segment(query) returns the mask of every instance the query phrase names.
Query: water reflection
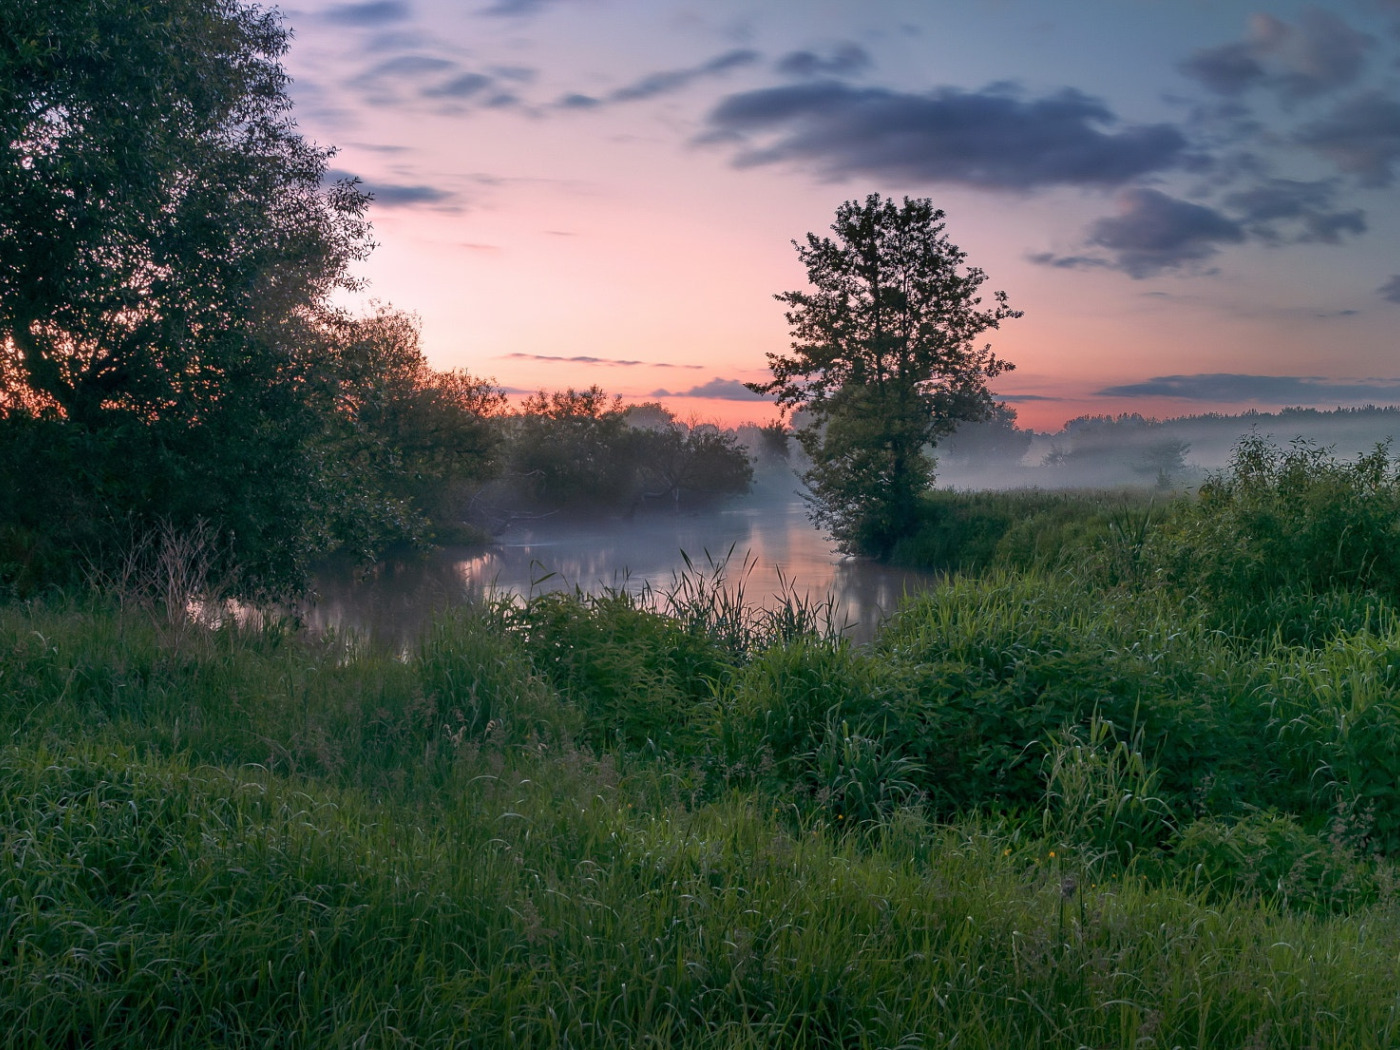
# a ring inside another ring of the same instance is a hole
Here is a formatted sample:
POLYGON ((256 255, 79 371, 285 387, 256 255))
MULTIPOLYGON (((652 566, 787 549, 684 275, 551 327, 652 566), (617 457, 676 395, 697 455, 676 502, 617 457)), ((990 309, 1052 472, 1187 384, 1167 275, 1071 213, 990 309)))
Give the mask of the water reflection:
POLYGON ((444 548, 422 559, 383 562, 367 573, 346 565, 326 570, 315 581, 319 599, 302 611, 311 627, 349 629, 400 644, 415 636, 436 610, 473 600, 488 590, 516 595, 577 586, 594 593, 605 588, 666 590, 683 567, 683 550, 699 567, 732 551, 727 577, 732 586, 741 582, 748 603, 771 608, 790 592, 817 602, 832 599, 836 621, 854 641, 866 641, 905 595, 929 587, 935 576, 841 557, 811 525, 801 502, 760 503, 755 500, 701 516, 643 516, 630 521, 572 523, 551 518, 513 527, 490 549, 444 548))

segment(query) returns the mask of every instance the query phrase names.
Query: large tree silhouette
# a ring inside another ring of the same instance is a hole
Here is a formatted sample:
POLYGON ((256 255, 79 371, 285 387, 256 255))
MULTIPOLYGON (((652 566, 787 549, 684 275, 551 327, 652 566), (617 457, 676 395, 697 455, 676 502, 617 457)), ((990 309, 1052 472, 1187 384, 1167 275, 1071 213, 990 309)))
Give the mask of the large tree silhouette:
POLYGON ((932 483, 932 464, 925 449, 963 421, 986 418, 993 404, 985 381, 1013 367, 976 342, 982 333, 1020 314, 1008 307, 1005 292, 996 292, 986 307, 978 293, 987 276, 979 268, 963 266, 967 255, 944 236, 944 213, 926 199, 905 199, 902 206, 873 194, 863 202, 848 201, 838 208, 831 238, 808 234, 804 245, 794 242, 812 287, 775 296, 789 305, 792 353, 768 355, 773 380, 750 385, 757 392, 775 394, 784 410, 804 409, 797 435, 813 464, 804 477, 810 487, 814 520, 829 531, 842 551, 884 557, 917 520, 919 495, 932 483))
POLYGON ((281 59, 289 37, 277 14, 230 0, 12 0, 0 6, 0 420, 6 424, 7 487, 25 497, 18 525, 47 536, 63 506, 69 508, 64 543, 101 543, 102 520, 213 521, 233 542, 246 569, 271 577, 294 569, 312 546, 318 489, 312 436, 319 427, 313 387, 322 379, 317 316, 331 290, 346 279, 348 265, 368 250, 365 198, 352 184, 323 185, 329 152, 302 139, 292 121, 281 59), (42 453, 48 475, 43 490, 27 491, 34 455, 42 453))

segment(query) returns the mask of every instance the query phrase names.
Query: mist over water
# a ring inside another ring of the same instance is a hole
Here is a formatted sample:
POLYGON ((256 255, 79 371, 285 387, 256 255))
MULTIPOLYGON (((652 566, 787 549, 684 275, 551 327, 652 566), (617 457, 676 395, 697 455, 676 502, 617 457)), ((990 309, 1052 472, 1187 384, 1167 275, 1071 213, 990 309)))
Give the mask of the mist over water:
POLYGON ((867 641, 905 595, 929 588, 939 576, 834 554, 830 541, 814 528, 800 499, 791 495, 776 498, 755 495, 710 512, 689 514, 647 513, 632 518, 582 522, 556 517, 512 525, 488 548, 443 548, 422 558, 389 560, 364 573, 347 565, 328 568, 315 581, 316 599, 300 612, 311 628, 349 630, 394 643, 410 641, 437 610, 475 600, 488 592, 521 596, 577 586, 590 594, 613 588, 667 590, 685 567, 682 551, 702 573, 727 560, 725 578, 731 587, 741 586, 748 604, 771 608, 791 593, 818 602, 832 599, 835 623, 854 641, 867 641))

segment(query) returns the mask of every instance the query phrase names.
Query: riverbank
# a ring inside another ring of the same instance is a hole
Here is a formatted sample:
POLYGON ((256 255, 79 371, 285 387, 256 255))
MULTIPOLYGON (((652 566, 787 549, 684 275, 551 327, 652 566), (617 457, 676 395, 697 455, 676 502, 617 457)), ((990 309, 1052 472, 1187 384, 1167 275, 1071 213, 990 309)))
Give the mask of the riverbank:
POLYGON ((746 614, 697 582, 662 616, 623 596, 548 595, 529 605, 465 610, 439 620, 407 658, 345 638, 308 636, 285 624, 213 629, 110 602, 11 606, 0 612, 3 858, 7 966, 0 970, 0 1021, 13 1045, 580 1046, 1209 1045, 1387 1046, 1395 1040, 1397 885, 1394 800, 1374 792, 1397 743, 1389 679, 1400 632, 1387 621, 1314 647, 1232 640, 1169 603, 1049 575, 964 579, 911 605, 865 650, 820 635, 808 609, 746 614))

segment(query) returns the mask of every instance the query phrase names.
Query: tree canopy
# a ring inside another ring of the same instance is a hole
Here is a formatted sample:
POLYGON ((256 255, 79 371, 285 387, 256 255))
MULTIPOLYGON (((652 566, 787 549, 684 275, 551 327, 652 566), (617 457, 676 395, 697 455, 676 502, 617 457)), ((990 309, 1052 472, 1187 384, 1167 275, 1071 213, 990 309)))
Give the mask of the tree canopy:
POLYGON ((813 463, 804 477, 810 487, 814 517, 846 552, 883 556, 916 522, 919 495, 932 483, 932 464, 925 449, 963 421, 985 419, 995 404, 985 382, 1013 366, 976 340, 1003 320, 1020 316, 999 290, 985 307, 979 291, 987 276, 978 268, 965 266, 966 254, 944 236, 944 213, 926 199, 905 199, 902 206, 873 194, 863 202, 847 201, 837 209, 832 238, 808 233, 805 244, 794 242, 812 287, 775 296, 790 307, 786 314, 792 335, 791 354, 768 354, 773 380, 749 385, 757 392, 774 394, 784 410, 804 409, 797 436, 813 463))
POLYGON ((277 13, 230 0, 15 0, 0 7, 0 423, 0 475, 20 498, 0 525, 93 553, 142 520, 212 521, 249 574, 270 583, 295 577, 312 549, 326 494, 316 442, 324 423, 319 398, 326 376, 321 327, 326 298, 369 247, 365 197, 353 183, 324 184, 330 151, 303 140, 292 120, 281 62, 289 36, 277 13), (36 464, 46 477, 41 492, 32 481, 36 464))

